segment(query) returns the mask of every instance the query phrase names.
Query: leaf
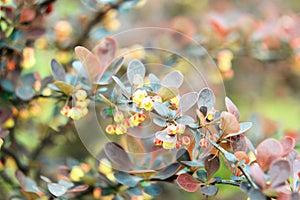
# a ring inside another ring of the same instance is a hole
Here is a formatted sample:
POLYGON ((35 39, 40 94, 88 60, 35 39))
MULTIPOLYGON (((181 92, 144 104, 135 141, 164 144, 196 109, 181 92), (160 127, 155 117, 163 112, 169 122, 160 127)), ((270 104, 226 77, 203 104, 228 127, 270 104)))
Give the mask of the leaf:
POLYGON ((182 148, 178 150, 176 154, 176 158, 178 162, 187 161, 191 161, 191 158, 188 151, 186 150, 188 149, 182 148))
POLYGON ((15 173, 15 175, 22 189, 27 192, 37 193, 41 191, 40 190, 36 184, 35 181, 34 181, 28 177, 25 176, 21 171, 17 170, 15 173))
POLYGON ((250 167, 250 173, 253 178, 258 185, 262 188, 264 188, 266 186, 266 182, 265 175, 261 168, 257 165, 255 164, 251 166, 250 167))
POLYGON ((221 114, 220 119, 221 117, 220 124, 220 129, 222 129, 224 137, 225 136, 227 136, 229 134, 234 134, 234 135, 240 131, 240 126, 234 115, 228 112, 223 111, 221 114))
POLYGON ((19 19, 20 23, 26 23, 31 21, 36 17, 36 13, 34 8, 23 7, 21 11, 19 19))
POLYGON ((48 183, 51 183, 52 182, 49 178, 44 176, 40 176, 40 178, 44 181, 48 183))
POLYGON ((195 122, 195 120, 191 117, 187 115, 184 115, 176 119, 176 122, 180 124, 187 125, 189 125, 195 122))
POLYGON ((125 59, 126 58, 122 57, 118 59, 113 65, 112 70, 108 69, 107 72, 105 72, 101 79, 99 84, 104 85, 109 84, 113 75, 117 74, 117 72, 121 69, 125 59), (108 71, 109 70, 111 71, 108 71))
POLYGON ((272 188, 275 188, 284 184, 291 174, 291 167, 288 161, 287 160, 279 159, 273 162, 272 163, 269 170, 270 180, 272 188))
POLYGON ((68 96, 71 96, 74 89, 74 86, 73 86, 62 81, 55 81, 54 84, 58 89, 68 96))
POLYGON ((99 61, 96 56, 89 51, 89 50, 84 47, 80 46, 76 46, 78 47, 75 47, 75 53, 78 58, 81 62, 85 69, 85 70, 89 76, 89 78, 92 83, 95 81, 95 77, 98 75, 101 68, 102 67, 99 61))
POLYGON ((118 77, 114 76, 112 76, 113 79, 120 88, 123 94, 129 99, 130 95, 127 90, 125 85, 124 84, 118 77))
POLYGON ((37 193, 25 191, 21 189, 22 190, 20 190, 22 194, 23 194, 26 199, 27 200, 34 200, 39 199, 39 195, 37 193))
POLYGON ((153 123, 161 127, 166 127, 167 126, 167 122, 164 120, 160 118, 156 117, 154 118, 153 119, 153 123))
POLYGON ((248 131, 252 126, 252 122, 241 122, 243 123, 239 123, 240 129, 237 133, 234 133, 226 135, 225 139, 226 138, 239 135, 244 133, 248 131))
POLYGON ((127 76, 128 80, 132 86, 134 79, 134 78, 137 74, 138 75, 143 79, 144 79, 146 71, 146 70, 142 62, 141 62, 138 60, 134 59, 132 60, 128 63, 127 72, 127 76))
POLYGON ((46 31, 44 28, 38 27, 31 27, 29 28, 24 30, 23 28, 23 32, 20 33, 23 39, 31 40, 35 40, 40 37, 47 32, 46 31))
POLYGON ((58 184, 59 183, 48 183, 47 186, 50 193, 57 197, 63 196, 68 190, 68 188, 66 186, 58 184))
POLYGON ((162 117, 168 118, 170 116, 170 112, 168 107, 164 104, 159 102, 154 102, 153 105, 154 110, 162 117))
POLYGON ((152 88, 154 92, 156 92, 161 88, 161 84, 159 78, 155 75, 151 73, 149 75, 149 81, 151 85, 151 89, 152 88))
POLYGON ((9 119, 12 115, 12 111, 8 108, 4 107, 0 107, 0 123, 1 125, 9 119))
POLYGON ((213 196, 217 194, 218 190, 218 188, 214 185, 206 185, 202 187, 201 188, 201 193, 208 196, 213 196))
POLYGON ((197 101, 198 95, 196 92, 190 92, 185 94, 181 97, 178 105, 179 109, 181 112, 185 112, 189 110, 192 106, 194 106, 197 101))
POLYGON ((133 166, 133 165, 128 155, 121 146, 116 143, 112 142, 110 142, 105 145, 104 151, 108 158, 109 159, 120 167, 122 167, 122 170, 129 171, 133 166))
POLYGON ((142 177, 145 179, 150 179, 148 178, 158 173, 157 171, 153 170, 132 170, 134 171, 130 171, 127 173, 134 175, 142 177))
POLYGON ((161 193, 161 189, 159 185, 157 184, 150 184, 149 186, 145 187, 144 192, 152 196, 156 196, 160 194, 161 193))
POLYGON ((134 187, 142 180, 144 180, 140 177, 134 176, 127 174, 129 173, 122 172, 118 172, 114 174, 115 177, 117 181, 118 182, 123 185, 129 186, 130 187, 134 187))
POLYGON ((81 185, 77 186, 69 190, 68 189, 68 193, 73 193, 82 192, 86 191, 89 187, 89 185, 81 185))
POLYGON ((282 145, 283 149, 283 156, 286 156, 294 149, 295 145, 295 139, 289 136, 286 136, 280 140, 280 144, 282 145))
POLYGON ((204 183, 206 183, 208 180, 207 172, 203 170, 200 169, 196 171, 196 178, 200 181, 204 183))
POLYGON ((162 87, 158 90, 158 94, 161 98, 162 96, 163 101, 169 100, 170 99, 176 97, 179 93, 178 89, 175 87, 162 87))
POLYGON ((134 188, 130 188, 127 190, 131 195, 136 196, 142 196, 143 193, 142 192, 140 189, 141 188, 135 187, 134 188))
POLYGON ((74 186, 74 183, 67 181, 63 179, 60 179, 58 182, 58 184, 66 186, 68 189, 74 186))
POLYGON ((35 94, 35 90, 29 85, 22 85, 20 88, 19 85, 16 89, 16 95, 21 99, 25 101, 27 101, 31 99, 34 95, 35 94))
POLYGON ((200 187, 201 183, 201 182, 195 179, 189 174, 185 173, 186 174, 180 174, 177 178, 177 182, 179 186, 183 189, 188 192, 196 192, 199 187, 200 187))
POLYGON ((179 170, 180 170, 181 166, 179 163, 171 163, 173 164, 169 165, 165 168, 159 171, 160 172, 152 177, 158 179, 163 180, 167 179, 172 176, 179 170))
POLYGON ((196 161, 181 161, 181 163, 187 166, 194 167, 203 167, 203 163, 196 161))
POLYGON ((248 193, 249 198, 250 196, 250 200, 265 200, 267 199, 264 194, 263 194, 261 190, 253 188, 252 187, 248 193))
POLYGON ((203 88, 199 93, 198 102, 197 102, 199 109, 202 106, 206 106, 208 111, 209 111, 214 107, 215 101, 216 101, 215 96, 212 90, 208 88, 203 88))
POLYGON ((174 71, 173 71, 169 73, 164 77, 162 81, 162 85, 165 87, 172 87, 179 88, 183 82, 183 78, 184 80, 182 73, 176 70, 174 71))
POLYGON ((269 167, 273 161, 281 157, 283 153, 283 150, 282 146, 279 142, 272 138, 268 138, 262 142, 257 146, 257 163, 259 164, 263 171, 267 171, 269 168, 269 167))
POLYGON ((116 40, 110 37, 106 37, 93 49, 93 53, 97 56, 100 63, 97 74, 97 81, 95 82, 99 82, 101 79, 104 73, 115 58, 117 47, 117 45, 116 40))
POLYGON ((56 79, 58 81, 63 81, 64 83, 66 74, 64 68, 54 59, 52 59, 51 62, 51 72, 55 80, 56 79))
POLYGON ((207 175, 208 179, 216 172, 217 172, 220 167, 220 161, 218 157, 214 155, 210 154, 211 155, 207 156, 204 162, 204 166, 207 172, 207 175))
POLYGON ((238 109, 234 103, 227 97, 225 97, 225 102, 227 110, 227 111, 235 116, 237 120, 239 120, 240 114, 238 109))

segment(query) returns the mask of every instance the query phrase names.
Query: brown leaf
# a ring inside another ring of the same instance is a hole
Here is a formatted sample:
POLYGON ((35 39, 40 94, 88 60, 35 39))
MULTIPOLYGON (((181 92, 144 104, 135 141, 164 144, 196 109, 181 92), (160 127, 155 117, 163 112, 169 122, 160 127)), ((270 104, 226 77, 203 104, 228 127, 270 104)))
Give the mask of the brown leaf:
POLYGON ((177 182, 180 187, 186 191, 191 192, 196 192, 198 188, 199 188, 202 183, 199 181, 195 179, 189 174, 185 173, 187 174, 180 174, 177 178, 177 182))
POLYGON ((228 112, 223 111, 221 114, 220 127, 223 131, 223 136, 227 136, 226 135, 239 132, 240 128, 240 126, 235 116, 232 114, 228 112))
POLYGON ((286 136, 280 140, 280 144, 282 145, 283 149, 283 156, 286 156, 294 149, 295 145, 295 139, 289 136, 286 136))

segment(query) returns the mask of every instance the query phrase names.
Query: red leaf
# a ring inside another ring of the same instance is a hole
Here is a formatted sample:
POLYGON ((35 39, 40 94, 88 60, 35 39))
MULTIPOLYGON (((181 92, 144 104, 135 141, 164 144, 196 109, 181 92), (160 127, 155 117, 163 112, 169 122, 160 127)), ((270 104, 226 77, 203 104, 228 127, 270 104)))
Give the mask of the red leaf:
POLYGON ((215 172, 217 172, 220 167, 220 161, 218 157, 214 155, 210 154, 212 155, 210 155, 205 159, 204 164, 205 168, 207 172, 207 176, 208 180, 215 172))
POLYGON ((260 143, 257 148, 257 162, 263 170, 263 171, 267 171, 269 168, 269 167, 273 161, 279 158, 283 155, 283 150, 282 146, 277 140, 270 138, 269 138, 260 143))
POLYGON ((229 113, 233 114, 236 118, 238 120, 239 120, 240 114, 238 109, 234 103, 227 97, 226 96, 225 101, 226 107, 229 113))
POLYGON ((285 182, 289 177, 291 173, 291 167, 288 161, 286 160, 280 159, 273 162, 272 163, 270 167, 269 173, 270 177, 271 185, 274 189, 277 186, 279 186, 285 182))
POLYGON ((32 8, 25 7, 21 10, 20 17, 20 23, 24 23, 32 21, 34 19, 36 15, 35 10, 32 8))
POLYGON ((255 164, 251 166, 250 169, 250 173, 251 175, 254 179, 257 184, 262 188, 264 188, 266 185, 265 175, 261 168, 257 165, 255 164))
POLYGON ((280 140, 280 144, 282 145, 283 149, 283 156, 286 156, 294 149, 295 145, 295 139, 289 136, 286 136, 280 140))
POLYGON ((232 114, 228 112, 223 111, 221 114, 220 127, 223 131, 223 135, 225 136, 229 134, 236 133, 238 133, 240 129, 240 126, 235 116, 232 114))
POLYGON ((194 192, 197 191, 197 190, 202 183, 199 181, 195 179, 189 174, 180 174, 177 178, 177 182, 181 188, 185 190, 186 191, 190 192, 194 192))

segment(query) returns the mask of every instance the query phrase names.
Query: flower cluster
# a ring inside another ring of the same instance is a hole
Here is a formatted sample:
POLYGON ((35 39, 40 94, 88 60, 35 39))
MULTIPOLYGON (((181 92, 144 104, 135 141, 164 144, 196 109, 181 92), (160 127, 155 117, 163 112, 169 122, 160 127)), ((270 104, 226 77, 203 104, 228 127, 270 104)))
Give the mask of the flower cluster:
POLYGON ((162 98, 158 95, 152 96, 148 96, 147 92, 145 90, 139 89, 133 93, 132 98, 133 102, 139 107, 137 108, 145 109, 143 110, 149 111, 153 110, 153 103, 156 102, 162 102, 162 98))
POLYGON ((67 105, 64 106, 60 111, 62 115, 69 117, 75 120, 77 120, 87 115, 88 111, 88 106, 91 100, 87 99, 87 93, 85 90, 79 89, 81 90, 77 90, 75 94, 75 98, 76 102, 75 101, 75 106, 71 108, 67 105))

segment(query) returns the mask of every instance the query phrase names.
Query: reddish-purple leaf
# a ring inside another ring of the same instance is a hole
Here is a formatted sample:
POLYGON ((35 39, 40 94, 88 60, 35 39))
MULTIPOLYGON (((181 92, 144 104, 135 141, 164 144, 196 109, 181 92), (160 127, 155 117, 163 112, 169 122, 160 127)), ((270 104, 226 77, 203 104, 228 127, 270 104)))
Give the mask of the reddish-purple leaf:
POLYGON ((204 162, 204 166, 207 173, 207 177, 208 179, 216 172, 217 172, 220 167, 220 161, 218 157, 214 155, 210 154, 211 155, 207 156, 204 162))
POLYGON ((54 78, 55 79, 58 81, 65 81, 65 78, 66 74, 64 69, 60 63, 59 63, 54 59, 52 59, 51 62, 51 71, 54 78))
POLYGON ((201 193, 208 196, 213 196, 217 194, 218 190, 218 188, 214 185, 206 185, 202 187, 201 188, 201 193))
POLYGON ((179 109, 181 112, 185 112, 189 110, 192 106, 194 106, 197 101, 198 95, 196 92, 190 92, 185 94, 180 98, 179 105, 178 104, 179 109))
POLYGON ((173 71, 169 73, 164 77, 162 81, 162 85, 165 87, 172 87, 179 88, 183 82, 183 78, 184 80, 182 73, 178 71, 173 71))
POLYGON ((12 112, 9 108, 1 107, 0 110, 0 124, 2 124, 10 118, 12 114, 12 112))
POLYGON ((272 187, 274 188, 281 185, 282 184, 288 179, 291 174, 291 167, 288 161, 287 160, 279 159, 273 162, 272 163, 270 167, 269 172, 271 184, 272 187))
POLYGON ((199 188, 202 183, 199 181, 195 179, 189 174, 185 173, 187 174, 180 174, 177 178, 177 182, 180 187, 186 191, 191 192, 196 192, 198 188, 199 188))
POLYGON ((74 193, 86 191, 89 187, 88 185, 81 185, 77 186, 73 188, 70 190, 68 190, 68 193, 74 193))
POLYGON ((21 11, 19 21, 21 22, 19 23, 24 23, 32 21, 35 18, 36 14, 35 9, 33 8, 24 7, 21 11))
POLYGON ((99 61, 100 61, 100 65, 98 69, 97 78, 97 82, 99 82, 104 73, 115 58, 116 54, 117 46, 116 40, 110 37, 106 37, 93 49, 93 53, 97 56, 99 61))
POLYGON ((295 145, 295 139, 289 136, 286 136, 280 140, 280 144, 282 145, 283 149, 283 156, 286 156, 294 149, 295 145))
POLYGON ((38 27, 30 27, 30 28, 23 31, 23 39, 36 39, 40 37, 44 34, 45 34, 46 30, 44 28, 38 27))
POLYGON ((110 142, 105 145, 104 151, 108 158, 110 160, 114 163, 118 165, 122 170, 129 171, 132 169, 133 165, 128 155, 121 146, 116 143, 112 142, 110 142))
POLYGON ((179 163, 171 163, 173 164, 169 165, 165 168, 159 171, 160 172, 152 177, 154 178, 158 178, 156 179, 164 180, 172 176, 179 170, 180 170, 181 166, 179 163))
POLYGON ((252 126, 252 122, 243 122, 239 124, 240 128, 240 129, 237 133, 233 133, 229 134, 224 138, 226 138, 234 136, 240 135, 244 133, 249 130, 252 126))
POLYGON ((257 162, 263 170, 263 171, 267 171, 273 161, 283 156, 283 149, 281 144, 276 140, 272 138, 269 138, 260 143, 257 148, 257 162))
POLYGON ((225 101, 226 107, 228 112, 232 114, 236 117, 237 120, 239 120, 240 114, 238 109, 234 103, 227 97, 226 96, 225 101))
POLYGON ((265 175, 261 168, 257 165, 255 164, 250 167, 250 173, 251 175, 254 179, 257 184, 262 188, 264 188, 266 185, 265 175))
POLYGON ((237 135, 237 136, 230 138, 230 142, 232 147, 233 152, 244 151, 248 150, 247 149, 247 145, 246 140, 244 135, 237 135))

